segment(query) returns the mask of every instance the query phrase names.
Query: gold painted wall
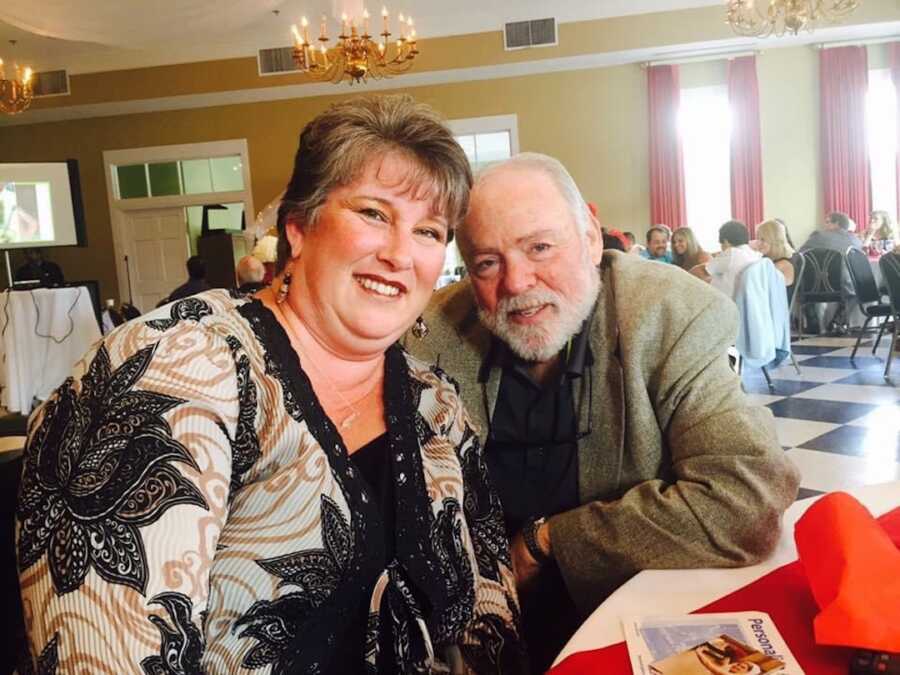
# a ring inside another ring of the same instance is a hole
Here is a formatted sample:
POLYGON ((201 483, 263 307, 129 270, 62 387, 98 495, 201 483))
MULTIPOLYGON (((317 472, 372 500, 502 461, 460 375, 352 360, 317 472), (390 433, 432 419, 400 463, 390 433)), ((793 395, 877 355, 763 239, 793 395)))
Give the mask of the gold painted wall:
MULTIPOLYGON (((435 106, 447 119, 517 113, 521 149, 557 155, 569 168, 588 199, 598 202, 604 221, 641 231, 648 218, 646 139, 646 99, 643 69, 631 66, 415 88, 408 91, 418 99, 435 106)), ((88 248, 52 250, 47 257, 60 263, 68 279, 100 278, 102 297, 118 297, 102 153, 106 150, 240 138, 248 139, 254 202, 260 209, 281 190, 289 177, 299 131, 312 117, 334 101, 356 93, 341 96, 299 99, 190 110, 153 113, 0 128, 0 161, 47 161, 74 158, 79 159, 88 229, 88 248)))

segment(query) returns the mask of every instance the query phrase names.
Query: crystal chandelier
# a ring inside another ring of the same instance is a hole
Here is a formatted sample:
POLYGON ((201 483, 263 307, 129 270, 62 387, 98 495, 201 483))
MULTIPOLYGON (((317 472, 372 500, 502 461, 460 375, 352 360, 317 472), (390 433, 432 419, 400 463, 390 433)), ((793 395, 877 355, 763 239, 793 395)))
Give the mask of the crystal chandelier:
MULTIPOLYGON (((0 59, 0 111, 6 114, 13 115, 23 112, 30 106, 33 96, 33 92, 31 79, 32 75, 31 68, 14 65, 9 79, 7 79, 6 67, 2 59, 0 59)), ((11 39, 10 44, 15 45, 15 41, 11 39)))
POLYGON ((847 16, 859 6, 861 0, 727 0, 727 22, 738 35, 763 38, 773 35, 780 37, 787 33, 796 35, 802 30, 812 31, 814 23, 818 21, 834 22, 847 16))
POLYGON ((363 10, 361 25, 357 26, 356 18, 348 19, 346 14, 342 14, 342 28, 335 45, 328 48, 327 17, 322 15, 317 47, 309 41, 309 24, 305 16, 301 21, 301 29, 292 26, 294 40, 293 57, 300 70, 315 80, 338 83, 346 79, 351 84, 365 82, 368 78, 379 79, 407 72, 418 54, 415 28, 412 17, 398 16, 400 35, 393 41, 389 27, 389 12, 382 8, 382 32, 377 36, 370 35, 370 16, 367 10, 363 10))

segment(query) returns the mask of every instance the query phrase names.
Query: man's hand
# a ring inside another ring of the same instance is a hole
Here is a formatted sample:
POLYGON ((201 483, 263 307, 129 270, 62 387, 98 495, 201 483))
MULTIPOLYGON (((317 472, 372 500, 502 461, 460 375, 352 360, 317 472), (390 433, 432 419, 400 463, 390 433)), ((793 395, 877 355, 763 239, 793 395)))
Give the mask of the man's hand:
MULTIPOLYGON (((526 591, 537 575, 540 569, 540 565, 534 558, 529 551, 520 532, 513 539, 510 546, 513 571, 516 579, 517 589, 526 591)), ((544 523, 538 529, 535 537, 539 547, 546 555, 551 556, 551 548, 548 524, 544 523)))

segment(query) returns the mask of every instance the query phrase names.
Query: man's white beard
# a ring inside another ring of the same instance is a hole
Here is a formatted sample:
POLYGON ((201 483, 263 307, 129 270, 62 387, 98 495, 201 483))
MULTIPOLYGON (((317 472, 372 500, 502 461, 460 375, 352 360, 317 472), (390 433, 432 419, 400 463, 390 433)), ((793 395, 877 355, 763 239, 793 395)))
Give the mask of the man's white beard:
POLYGON ((550 360, 561 351, 571 337, 578 333, 594 306, 599 290, 600 280, 598 272, 588 258, 580 284, 582 290, 574 301, 546 288, 529 290, 515 296, 501 299, 494 312, 490 313, 479 307, 479 318, 488 330, 508 345, 512 352, 527 362, 542 362, 550 360), (532 325, 521 325, 508 321, 510 312, 545 304, 551 305, 543 311, 555 312, 556 316, 532 325))

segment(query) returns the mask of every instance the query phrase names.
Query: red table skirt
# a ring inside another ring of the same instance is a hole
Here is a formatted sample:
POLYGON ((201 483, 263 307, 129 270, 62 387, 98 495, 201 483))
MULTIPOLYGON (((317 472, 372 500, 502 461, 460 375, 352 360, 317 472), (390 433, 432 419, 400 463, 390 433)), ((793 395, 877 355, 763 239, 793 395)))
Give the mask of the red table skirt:
MULTIPOLYGON (((810 675, 847 675, 853 650, 848 648, 815 645, 813 633, 813 619, 819 611, 811 593, 800 562, 796 561, 776 569, 752 583, 698 610, 693 613, 716 613, 750 611, 763 611, 770 615, 802 668, 810 675)), ((550 675, 586 675, 592 673, 607 675, 627 675, 632 672, 626 645, 622 642, 604 648, 572 654, 550 671, 550 675)), ((879 518, 879 522, 898 547, 900 547, 900 507, 879 518)))

